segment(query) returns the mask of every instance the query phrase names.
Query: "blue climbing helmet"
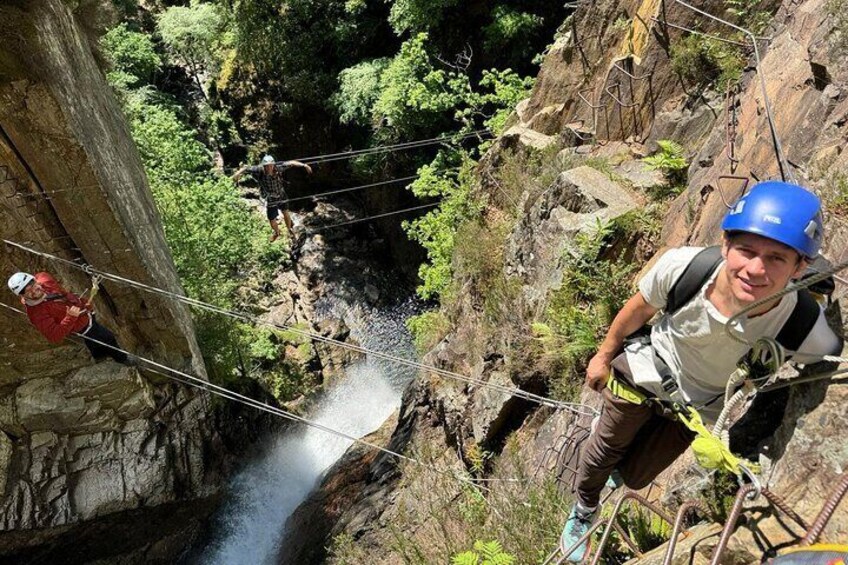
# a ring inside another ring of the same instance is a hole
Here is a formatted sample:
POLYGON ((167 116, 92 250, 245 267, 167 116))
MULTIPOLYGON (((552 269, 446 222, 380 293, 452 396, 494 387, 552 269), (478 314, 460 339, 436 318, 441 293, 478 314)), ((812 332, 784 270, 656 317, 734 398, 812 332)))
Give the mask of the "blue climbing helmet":
POLYGON ((721 227, 726 232, 748 232, 772 239, 791 247, 807 258, 816 258, 821 246, 824 232, 820 200, 816 195, 800 186, 780 181, 763 181, 754 186, 749 193, 740 198, 724 218, 721 227))

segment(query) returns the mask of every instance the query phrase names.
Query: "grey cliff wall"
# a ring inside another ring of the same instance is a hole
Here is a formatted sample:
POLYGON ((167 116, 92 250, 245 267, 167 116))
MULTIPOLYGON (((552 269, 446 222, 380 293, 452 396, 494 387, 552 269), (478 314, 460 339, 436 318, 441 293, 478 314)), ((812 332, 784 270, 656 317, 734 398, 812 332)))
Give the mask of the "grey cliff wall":
MULTIPOLYGON (((0 556, 74 562, 134 551, 138 560, 164 558, 186 543, 185 537, 215 499, 228 460, 219 422, 206 396, 161 378, 108 362, 93 365, 87 351, 79 343, 48 344, 23 317, 3 307, 0 340, 0 556), (95 535, 104 523, 124 525, 114 536, 95 535)), ((0 237, 177 293, 181 290, 141 163, 116 100, 97 64, 87 29, 96 28, 106 14, 96 2, 74 5, 60 0, 0 1, 0 148, 0 237)), ((101 322, 114 330, 123 347, 203 377, 205 373, 189 311, 181 304, 108 282, 101 289, 96 305, 101 322)), ((49 270, 70 289, 80 292, 91 284, 83 272, 3 245, 0 268, 3 280, 15 270, 49 270)), ((5 289, 0 294, 4 306, 21 307, 5 289)))

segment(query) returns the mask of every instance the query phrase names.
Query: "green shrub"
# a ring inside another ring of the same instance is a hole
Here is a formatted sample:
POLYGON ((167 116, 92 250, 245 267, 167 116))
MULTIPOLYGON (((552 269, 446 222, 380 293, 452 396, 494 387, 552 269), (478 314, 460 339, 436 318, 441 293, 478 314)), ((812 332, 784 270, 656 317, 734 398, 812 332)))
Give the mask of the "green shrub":
POLYGON ((579 389, 580 374, 588 359, 596 350, 613 318, 632 293, 632 276, 636 266, 621 258, 609 258, 604 256, 612 241, 624 236, 621 227, 615 223, 599 223, 595 231, 578 234, 575 239, 575 249, 568 253, 563 270, 563 280, 559 289, 551 293, 544 321, 532 324, 534 336, 540 342, 556 374, 552 383, 552 390, 556 396, 566 399, 579 389))
MULTIPOLYGON (((646 553, 668 541, 670 537, 672 526, 650 511, 631 502, 620 511, 617 517, 617 522, 642 553, 646 553)), ((621 537, 617 531, 612 531, 603 553, 602 562, 611 565, 620 565, 631 560, 636 556, 632 550, 621 537)), ((597 547, 604 532, 603 528, 594 533, 592 545, 597 547)), ((608 505, 604 510, 604 517, 609 517, 612 508, 608 505)))
POLYGON ((411 317, 406 320, 406 325, 413 337, 416 349, 420 354, 424 354, 433 348, 447 334, 450 329, 450 323, 444 314, 437 310, 433 310, 411 317))
POLYGON ((380 95, 380 78, 389 63, 390 59, 386 58, 380 58, 363 62, 342 71, 339 75, 339 91, 332 96, 332 101, 339 113, 339 120, 343 123, 353 123, 368 124, 372 117, 372 108, 380 95))
POLYGON ((729 83, 738 81, 741 77, 745 64, 745 57, 740 47, 735 45, 707 38, 703 36, 693 34, 684 37, 672 46, 671 53, 671 64, 673 69, 685 82, 696 85, 705 85, 714 81, 717 89, 724 91, 729 83))
POLYGON ((217 6, 211 3, 200 3, 195 1, 189 6, 172 6, 157 16, 157 30, 169 52, 182 64, 186 66, 191 74, 197 79, 203 70, 215 72, 223 58, 222 43, 227 41, 228 37, 223 31, 224 20, 217 6))
POLYGON ((339 565, 360 565, 367 561, 367 556, 364 550, 357 544, 355 539, 349 533, 343 532, 336 535, 327 549, 332 563, 339 565))
POLYGON ((768 2, 765 0, 725 0, 728 12, 733 15, 738 23, 758 35, 764 33, 772 19, 772 14, 760 7, 768 2))
POLYGON ((654 154, 643 159, 649 169, 661 171, 670 184, 665 186, 661 192, 654 192, 653 196, 658 199, 666 196, 679 194, 686 179, 686 173, 689 165, 684 155, 684 150, 682 146, 673 140, 658 140, 659 150, 654 154))
POLYGON ((143 33, 130 30, 127 24, 123 23, 106 32, 100 41, 100 45, 112 68, 108 75, 110 82, 125 88, 147 84, 152 80, 153 76, 161 67, 162 61, 149 35, 143 33))
POLYGON ((391 0, 391 6, 389 21, 396 34, 401 35, 408 31, 415 32, 427 31, 441 20, 443 12, 447 9, 458 4, 460 0, 391 0))
POLYGON ((427 299, 439 297, 447 291, 453 278, 453 258, 459 227, 478 215, 483 206, 472 198, 470 188, 474 178, 474 163, 466 153, 451 157, 441 153, 432 163, 419 169, 419 176, 409 187, 418 198, 441 197, 440 206, 417 219, 403 222, 403 227, 410 239, 419 243, 425 248, 428 260, 418 269, 422 283, 417 290, 420 297, 427 299), (458 160, 459 170, 445 170, 458 160))
POLYGON ((515 561, 515 557, 504 552, 500 543, 496 541, 484 542, 477 540, 474 544, 474 550, 461 553, 454 556, 451 561, 452 565, 512 565, 515 561))

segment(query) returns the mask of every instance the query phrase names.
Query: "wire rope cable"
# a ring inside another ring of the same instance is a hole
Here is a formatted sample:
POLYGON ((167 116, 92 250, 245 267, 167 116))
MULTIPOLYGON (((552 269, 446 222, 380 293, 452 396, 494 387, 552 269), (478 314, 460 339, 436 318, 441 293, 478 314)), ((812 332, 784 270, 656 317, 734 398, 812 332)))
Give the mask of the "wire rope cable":
MULTIPOLYGON (((152 372, 181 383, 229 400, 285 419, 303 424, 326 433, 331 434, 379 451, 400 460, 415 464, 427 469, 456 479, 484 490, 491 490, 483 485, 477 484, 474 479, 464 477, 456 472, 438 468, 417 459, 357 437, 307 418, 268 404, 218 385, 207 380, 123 349, 84 335, 77 335, 83 339, 129 356, 148 365, 140 369, 152 372)), ((16 308, 0 303, 6 309, 25 315, 26 313, 16 308)))
POLYGON ((309 164, 314 163, 330 162, 338 160, 342 160, 366 155, 398 151, 439 144, 454 141, 461 141, 473 137, 488 135, 492 133, 490 129, 485 128, 465 133, 458 133, 450 135, 406 142, 396 144, 349 151, 332 154, 317 155, 297 158, 290 160, 295 160, 309 164))
POLYGON ((310 235, 330 229, 354 224, 392 216, 409 212, 421 210, 435 207, 442 203, 441 199, 440 201, 403 209, 373 215, 333 224, 322 225, 306 231, 306 235, 310 235))
POLYGON ((581 415, 597 415, 597 410, 593 407, 580 403, 559 401, 518 388, 501 385, 394 355, 373 350, 310 332, 294 326, 265 321, 254 315, 225 309, 193 298, 94 268, 90 265, 82 264, 48 253, 34 249, 13 241, 2 239, 4 243, 16 249, 60 263, 82 271, 90 276, 97 275, 103 279, 135 288, 149 293, 159 295, 192 306, 252 324, 289 332, 300 336, 392 362, 472 385, 490 389, 548 407, 568 410, 581 415))
POLYGON ((352 192, 380 186, 384 186, 417 179, 419 175, 412 175, 410 176, 402 177, 375 182, 367 184, 350 187, 313 194, 277 200, 268 200, 267 203, 273 205, 287 204, 293 202, 320 198, 340 194, 352 192))

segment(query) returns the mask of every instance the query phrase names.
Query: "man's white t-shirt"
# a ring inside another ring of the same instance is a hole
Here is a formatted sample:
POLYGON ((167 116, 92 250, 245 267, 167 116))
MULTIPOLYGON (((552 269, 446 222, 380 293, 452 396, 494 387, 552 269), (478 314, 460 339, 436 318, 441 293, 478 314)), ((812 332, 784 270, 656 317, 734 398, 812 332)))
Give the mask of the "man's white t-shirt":
MULTIPOLYGON (((728 318, 720 313, 706 297, 706 291, 721 270, 722 262, 694 297, 673 314, 664 313, 651 330, 651 345, 632 344, 625 347, 627 366, 615 363, 615 367, 628 373, 635 383, 660 398, 669 398, 662 388, 661 378, 654 363, 652 347, 670 369, 685 400, 698 408, 705 420, 715 421, 722 408, 725 386, 739 359, 748 352, 749 347, 729 337, 724 328, 728 318), (703 406, 718 396, 718 400, 703 406)), ((683 247, 667 251, 639 282, 639 291, 650 305, 661 310, 665 307, 669 291, 691 261, 703 247, 683 247)), ((751 342, 761 337, 776 337, 791 314, 797 302, 797 293, 783 296, 779 304, 764 314, 739 320, 734 327, 736 334, 751 342)), ((808 355, 837 354, 842 343, 828 326, 822 310, 813 329, 801 345, 793 360, 799 364, 816 360, 808 355)))

